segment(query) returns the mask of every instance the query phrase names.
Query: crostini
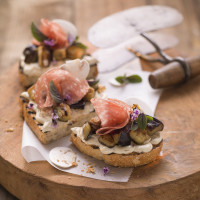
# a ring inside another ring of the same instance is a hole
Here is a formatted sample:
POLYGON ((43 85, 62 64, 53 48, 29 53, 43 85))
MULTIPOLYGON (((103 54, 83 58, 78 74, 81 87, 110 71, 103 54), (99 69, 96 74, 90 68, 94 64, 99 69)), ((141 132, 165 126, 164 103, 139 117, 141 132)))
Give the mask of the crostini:
POLYGON ((93 117, 89 120, 81 127, 76 127, 72 128, 71 137, 71 142, 82 152, 97 159, 101 160, 110 165, 121 167, 134 167, 147 164, 155 160, 159 155, 163 145, 163 140, 160 134, 164 127, 163 123, 155 118, 144 114, 137 104, 132 106, 132 107, 121 101, 114 99, 101 99, 93 98, 91 101, 98 116, 93 117))
POLYGON ((34 38, 31 45, 27 46, 24 50, 20 60, 19 67, 19 75, 22 85, 26 88, 34 84, 41 75, 48 70, 66 62, 68 60, 79 59, 83 59, 87 60, 90 65, 90 69, 87 79, 96 78, 98 73, 97 66, 97 60, 93 57, 86 53, 87 47, 82 43, 78 42, 78 36, 76 27, 71 23, 65 20, 59 19, 54 20, 50 21, 46 19, 41 19, 41 24, 39 29, 33 22, 31 25, 31 31, 34 38))
POLYGON ((86 78, 89 72, 89 63, 85 60, 76 59, 76 60, 69 61, 59 67, 55 67, 49 70, 42 75, 34 85, 29 88, 26 92, 21 93, 20 98, 20 104, 22 108, 22 113, 25 120, 29 126, 38 138, 43 144, 47 144, 69 134, 72 127, 77 126, 81 126, 88 120, 92 117, 96 115, 93 107, 90 101, 93 97, 101 97, 105 95, 103 92, 105 87, 98 84, 98 81, 91 80, 87 82, 86 78))

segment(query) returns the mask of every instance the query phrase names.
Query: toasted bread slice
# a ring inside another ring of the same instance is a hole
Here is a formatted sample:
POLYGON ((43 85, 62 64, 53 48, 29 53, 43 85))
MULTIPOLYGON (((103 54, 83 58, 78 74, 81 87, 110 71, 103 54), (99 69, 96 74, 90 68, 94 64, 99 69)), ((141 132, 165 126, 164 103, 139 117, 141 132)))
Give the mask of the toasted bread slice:
POLYGON ((149 152, 145 153, 140 153, 122 154, 118 154, 114 153, 110 154, 103 154, 98 147, 94 147, 90 145, 85 144, 72 130, 71 137, 71 142, 82 152, 86 154, 99 160, 102 160, 107 164, 118 167, 135 167, 147 164, 155 160, 159 155, 161 151, 163 144, 162 140, 158 145, 155 145, 153 149, 149 152))
MULTIPOLYGON (((33 110, 28 108, 28 102, 26 102, 24 98, 20 98, 19 103, 20 103, 21 111, 22 115, 30 128, 33 132, 43 144, 47 144, 51 142, 59 139, 70 134, 71 130, 72 127, 81 126, 92 117, 93 117, 97 114, 96 113, 92 111, 93 112, 84 113, 84 114, 73 117, 73 113, 72 115, 72 119, 68 122, 61 122, 60 120, 57 127, 52 127, 52 130, 50 131, 42 131, 42 128, 43 124, 39 123, 36 119, 36 114, 33 110)), ((76 112, 80 112, 82 110, 76 109, 75 113, 76 112)))

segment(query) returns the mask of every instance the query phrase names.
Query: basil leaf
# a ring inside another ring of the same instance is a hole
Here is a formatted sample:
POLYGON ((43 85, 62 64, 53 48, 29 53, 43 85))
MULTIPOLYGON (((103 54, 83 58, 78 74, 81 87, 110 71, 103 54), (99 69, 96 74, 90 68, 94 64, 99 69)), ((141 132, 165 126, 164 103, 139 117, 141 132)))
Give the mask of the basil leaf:
POLYGON ((43 42, 43 41, 48 39, 48 37, 43 34, 36 26, 32 21, 31 27, 31 31, 33 36, 37 41, 42 42, 43 42))
POLYGON ((134 131, 138 129, 138 124, 133 122, 131 125, 131 130, 134 131))
POLYGON ((87 45, 86 47, 83 43, 78 42, 74 42, 76 43, 72 44, 82 49, 87 49, 87 45))
POLYGON ((79 40, 79 36, 76 36, 74 43, 75 43, 79 40))
POLYGON ((122 84, 125 82, 126 78, 125 76, 119 76, 115 78, 116 81, 122 84))
POLYGON ((131 83, 137 83, 142 82, 142 78, 138 75, 133 75, 126 77, 126 80, 131 83))
POLYGON ((142 114, 139 114, 138 119, 138 125, 140 129, 144 130, 147 126, 147 118, 145 114, 144 113, 140 113, 142 114))
POLYGON ((152 117, 148 115, 146 115, 147 121, 148 124, 150 122, 153 121, 153 117, 152 117))
POLYGON ((52 79, 49 84, 49 88, 50 94, 53 100, 57 103, 62 103, 63 101, 54 83, 52 79))

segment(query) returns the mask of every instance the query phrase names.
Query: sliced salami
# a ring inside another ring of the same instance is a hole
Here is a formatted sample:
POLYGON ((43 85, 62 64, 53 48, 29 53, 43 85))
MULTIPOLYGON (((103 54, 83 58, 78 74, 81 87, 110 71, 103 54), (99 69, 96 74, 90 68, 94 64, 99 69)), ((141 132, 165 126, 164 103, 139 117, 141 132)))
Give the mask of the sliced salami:
POLYGON ((97 114, 101 121, 101 124, 102 128, 98 129, 96 133, 100 135, 104 135, 114 131, 115 130, 123 128, 129 122, 131 110, 132 110, 131 106, 130 106, 123 102, 119 100, 115 99, 99 99, 95 98, 91 100, 91 101, 97 114))
POLYGON ((41 26, 40 28, 41 32, 49 38, 53 40, 54 40, 55 44, 54 48, 61 48, 66 46, 67 48, 68 46, 67 34, 66 34, 61 27, 61 26, 54 22, 50 21, 46 19, 41 19, 41 26))
POLYGON ((76 103, 82 99, 86 94, 88 92, 89 86, 86 80, 81 80, 62 68, 56 67, 44 73, 41 77, 40 77, 35 85, 35 100, 38 105, 40 108, 44 108, 53 106, 54 102, 50 94, 49 89, 49 85, 51 81, 53 81, 63 101, 69 105, 76 103))

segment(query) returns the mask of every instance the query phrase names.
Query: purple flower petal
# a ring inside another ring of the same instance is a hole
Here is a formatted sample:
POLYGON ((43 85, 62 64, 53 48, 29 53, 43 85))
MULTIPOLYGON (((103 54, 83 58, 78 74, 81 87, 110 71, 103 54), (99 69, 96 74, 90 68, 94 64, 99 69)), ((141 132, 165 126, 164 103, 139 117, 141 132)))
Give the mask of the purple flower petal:
POLYGON ((44 43, 46 46, 50 46, 51 47, 55 45, 55 41, 53 40, 47 39, 49 40, 44 40, 44 43))
POLYGON ((52 119, 52 125, 53 127, 57 127, 57 121, 54 119, 52 119))
POLYGON ((71 96, 67 94, 66 95, 64 99, 65 102, 71 99, 71 96))
POLYGON ((57 63, 56 59, 54 58, 53 57, 52 64, 54 65, 58 64, 57 63))
POLYGON ((70 34, 68 34, 68 39, 69 45, 73 45, 72 44, 75 40, 75 38, 70 34))
POLYGON ((34 105, 33 103, 29 103, 28 106, 28 108, 32 109, 34 105))
POLYGON ((103 175, 107 175, 110 171, 111 170, 107 167, 104 167, 103 170, 103 175))
POLYGON ((53 109, 52 116, 52 126, 55 127, 57 126, 57 121, 56 121, 59 117, 58 116, 54 111, 53 109))

